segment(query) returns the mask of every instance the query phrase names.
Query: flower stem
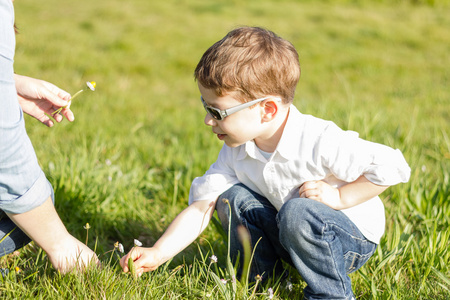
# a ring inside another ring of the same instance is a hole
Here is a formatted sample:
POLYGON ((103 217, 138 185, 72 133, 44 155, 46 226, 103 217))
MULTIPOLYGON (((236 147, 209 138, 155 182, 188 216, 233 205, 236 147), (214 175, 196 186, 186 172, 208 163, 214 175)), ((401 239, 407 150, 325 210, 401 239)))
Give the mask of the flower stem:
MULTIPOLYGON (((77 92, 73 95, 69 101, 70 104, 72 100, 82 92, 84 91, 82 88, 81 90, 77 92)), ((67 107, 69 104, 68 105, 61 107, 57 110, 52 113, 52 116, 56 114, 60 113, 63 108, 67 108, 67 107)))
POLYGON ((71 101, 82 92, 84 91, 82 88, 81 90, 77 92, 72 96, 70 101, 71 101))

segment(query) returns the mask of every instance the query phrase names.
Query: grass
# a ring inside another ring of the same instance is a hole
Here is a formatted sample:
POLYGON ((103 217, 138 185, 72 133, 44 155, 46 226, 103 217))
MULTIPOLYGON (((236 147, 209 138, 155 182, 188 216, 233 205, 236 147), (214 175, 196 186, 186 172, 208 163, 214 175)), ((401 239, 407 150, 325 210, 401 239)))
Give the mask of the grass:
POLYGON ((47 80, 74 94, 88 81, 97 81, 95 93, 83 93, 71 106, 76 118, 74 123, 63 122, 50 130, 31 118, 26 119, 27 129, 42 167, 55 189, 58 210, 69 231, 82 241, 86 240, 85 224, 90 223, 88 245, 95 249, 104 265, 102 269, 62 277, 53 271, 43 252, 32 244, 19 252, 0 259, 0 266, 12 270, 0 283, 0 297, 7 299, 51 298, 120 299, 142 298, 155 299, 227 299, 230 295, 240 299, 266 299, 268 288, 273 287, 275 299, 298 299, 304 284, 292 269, 293 291, 284 289, 284 284, 268 283, 258 291, 228 282, 224 290, 213 277, 229 279, 233 272, 226 266, 227 246, 214 226, 210 226, 195 243, 162 267, 136 281, 118 270, 114 242, 120 241, 128 252, 135 237, 148 246, 152 245, 179 211, 187 205, 190 183, 194 177, 201 176, 216 158, 221 145, 203 123, 204 114, 192 73, 203 52, 233 28, 240 25, 256 25, 269 28, 293 43, 299 51, 303 71, 294 102, 302 112, 335 121, 340 127, 360 132, 362 138, 400 148, 413 170, 409 183, 389 188, 382 196, 386 207, 386 232, 376 253, 362 269, 351 276, 355 293, 361 299, 447 299, 450 294, 450 206, 450 74, 448 70, 450 47, 450 20, 447 1, 287 1, 217 1, 211 2, 178 0, 156 1, 91 1, 81 0, 72 2, 19 0, 15 2, 18 35, 15 68, 17 73, 47 80), (211 266, 209 256, 216 254, 220 262, 211 266))

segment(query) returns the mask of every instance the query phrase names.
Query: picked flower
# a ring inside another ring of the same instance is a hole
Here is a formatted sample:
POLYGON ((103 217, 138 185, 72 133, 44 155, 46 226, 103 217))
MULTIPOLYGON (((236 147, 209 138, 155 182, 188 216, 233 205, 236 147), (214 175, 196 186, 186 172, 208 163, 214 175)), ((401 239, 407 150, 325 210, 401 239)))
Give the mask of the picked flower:
POLYGON ((135 239, 134 240, 134 246, 139 247, 141 247, 143 245, 139 240, 135 239))
MULTIPOLYGON (((54 115, 60 113, 62 109, 69 108, 74 98, 78 96, 78 95, 84 91, 84 89, 81 89, 81 90, 74 94, 71 98, 66 106, 61 107, 57 110, 52 113, 52 115, 54 115)), ((94 91, 95 91, 96 86, 96 82, 94 81, 90 81, 92 82, 86 82, 86 85, 89 90, 94 91)))
POLYGON ((116 247, 120 253, 124 253, 124 248, 122 244, 117 241, 114 245, 115 249, 116 247))
POLYGON ((213 255, 210 257, 210 258, 213 263, 217 263, 218 261, 218 260, 217 256, 213 255))
POLYGON ((95 81, 90 81, 92 82, 86 82, 87 87, 91 90, 94 91, 95 91, 96 83, 95 81))
POLYGON ((91 228, 89 224, 90 223, 86 223, 86 225, 82 227, 85 229, 88 230, 91 228))

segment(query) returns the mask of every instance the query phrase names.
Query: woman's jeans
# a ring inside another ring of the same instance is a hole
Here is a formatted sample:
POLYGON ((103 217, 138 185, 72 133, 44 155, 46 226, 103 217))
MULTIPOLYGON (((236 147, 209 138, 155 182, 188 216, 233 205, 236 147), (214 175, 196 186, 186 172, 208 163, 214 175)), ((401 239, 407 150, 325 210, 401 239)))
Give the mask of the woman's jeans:
POLYGON ((216 205, 218 216, 226 233, 230 227, 230 254, 234 262, 240 256, 239 266, 243 266, 243 248, 239 241, 237 230, 238 226, 242 225, 246 227, 250 234, 254 253, 249 278, 254 279, 256 275, 261 275, 265 278, 282 275, 283 270, 281 260, 293 265, 298 271, 307 284, 303 294, 306 299, 352 299, 353 295, 350 278, 348 274, 357 270, 371 257, 375 250, 377 245, 366 239, 346 215, 314 200, 303 198, 297 198, 287 201, 278 212, 267 199, 249 189, 241 183, 232 187, 220 196, 216 205), (227 198, 231 208, 231 225, 229 221, 229 207, 225 200, 227 198))
POLYGON ((21 248, 31 242, 30 238, 19 228, 15 224, 6 214, 6 213, 0 210, 0 257, 13 252, 14 251, 21 248))

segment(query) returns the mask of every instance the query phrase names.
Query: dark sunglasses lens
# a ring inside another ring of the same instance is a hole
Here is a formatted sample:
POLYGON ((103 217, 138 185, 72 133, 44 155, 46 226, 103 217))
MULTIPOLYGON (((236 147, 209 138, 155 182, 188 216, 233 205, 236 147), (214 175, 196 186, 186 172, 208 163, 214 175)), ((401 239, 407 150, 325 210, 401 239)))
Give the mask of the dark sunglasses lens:
POLYGON ((221 120, 222 118, 219 112, 209 107, 206 107, 207 112, 215 119, 217 120, 221 120))

